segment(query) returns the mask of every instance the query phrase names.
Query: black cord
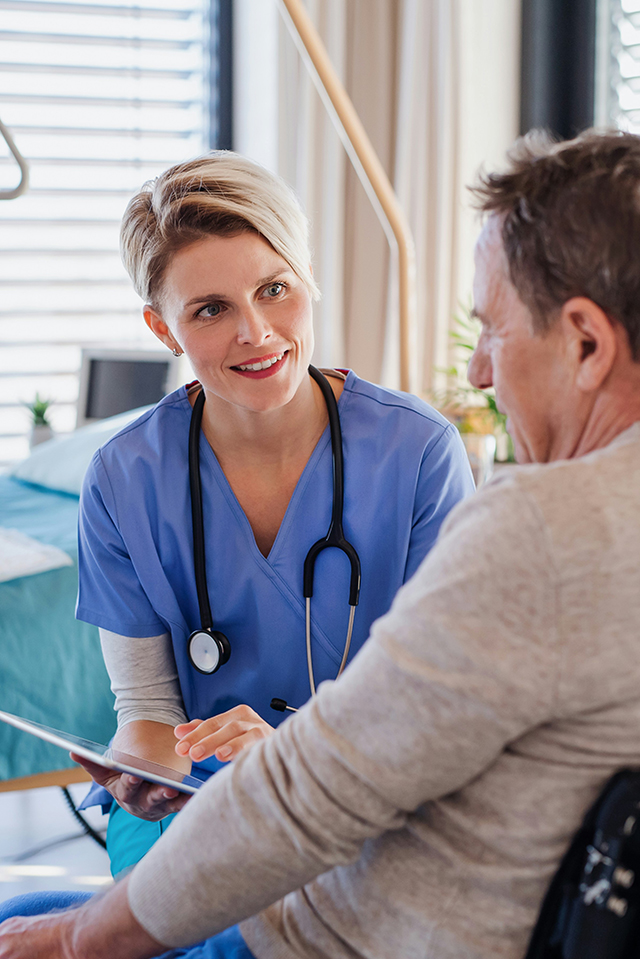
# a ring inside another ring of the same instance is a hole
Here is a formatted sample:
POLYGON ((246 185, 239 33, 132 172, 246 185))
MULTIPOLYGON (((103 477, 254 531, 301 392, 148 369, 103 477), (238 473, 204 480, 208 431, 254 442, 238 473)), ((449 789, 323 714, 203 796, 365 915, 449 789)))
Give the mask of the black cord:
POLYGON ((66 843, 86 838, 86 833, 84 831, 64 835, 40 844, 18 854, 10 857, 3 857, 0 861, 0 865, 7 865, 18 864, 66 843))
POLYGON ((91 826, 77 809, 75 805, 74 801, 66 787, 61 787, 63 795, 72 814, 81 826, 86 834, 92 838, 102 848, 106 850, 107 847, 106 842, 91 826))

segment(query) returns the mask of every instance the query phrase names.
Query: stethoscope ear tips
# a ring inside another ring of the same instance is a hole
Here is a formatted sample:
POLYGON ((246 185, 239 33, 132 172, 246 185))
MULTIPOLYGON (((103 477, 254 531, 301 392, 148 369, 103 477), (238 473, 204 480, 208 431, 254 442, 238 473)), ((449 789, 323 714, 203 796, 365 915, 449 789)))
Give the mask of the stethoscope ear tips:
POLYGON ((278 698, 273 698, 271 701, 270 706, 273 710, 281 712, 289 711, 296 712, 297 710, 296 708, 289 706, 285 700, 278 698))

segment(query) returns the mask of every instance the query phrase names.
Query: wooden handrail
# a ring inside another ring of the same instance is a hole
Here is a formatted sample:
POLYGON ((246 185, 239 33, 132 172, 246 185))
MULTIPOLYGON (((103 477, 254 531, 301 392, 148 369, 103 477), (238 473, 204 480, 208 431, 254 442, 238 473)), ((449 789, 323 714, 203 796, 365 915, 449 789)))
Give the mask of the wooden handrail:
POLYGON ((290 31, 297 48, 328 112, 352 164, 379 218, 392 251, 397 254, 399 308, 400 360, 400 389, 411 392, 415 389, 415 379, 413 370, 415 351, 415 252, 411 229, 387 175, 374 149, 355 109, 333 66, 322 41, 301 0, 277 0, 282 16, 290 31))
POLYGON ((63 770, 57 770, 16 778, 0 781, 0 793, 55 786, 65 787, 71 784, 91 782, 91 777, 82 767, 76 766, 63 770))

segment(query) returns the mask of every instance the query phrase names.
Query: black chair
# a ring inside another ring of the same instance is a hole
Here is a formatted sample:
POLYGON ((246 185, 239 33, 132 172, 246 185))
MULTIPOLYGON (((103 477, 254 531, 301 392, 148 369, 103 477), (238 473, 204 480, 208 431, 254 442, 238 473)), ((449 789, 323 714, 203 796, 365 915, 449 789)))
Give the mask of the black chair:
POLYGON ((544 899, 525 959, 640 959, 640 770, 625 769, 613 776, 589 811, 563 859, 544 899))

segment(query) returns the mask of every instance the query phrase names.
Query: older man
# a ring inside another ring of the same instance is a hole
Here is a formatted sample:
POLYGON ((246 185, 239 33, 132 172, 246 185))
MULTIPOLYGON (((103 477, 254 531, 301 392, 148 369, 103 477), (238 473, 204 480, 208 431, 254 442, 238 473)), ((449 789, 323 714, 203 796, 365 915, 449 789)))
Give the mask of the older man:
POLYGON ((585 810, 615 768, 640 762, 640 588, 640 140, 632 135, 587 135, 560 146, 533 139, 517 144, 506 173, 487 177, 476 193, 488 215, 476 252, 475 310, 483 329, 468 375, 478 388, 494 386, 522 463, 455 510, 435 547, 339 682, 323 685, 317 698, 266 740, 209 782, 130 876, 106 896, 58 917, 11 918, 0 930, 0 958, 137 959, 213 937, 177 955, 190 957, 255 956, 259 959, 292 959, 303 956, 380 959, 521 959, 547 883, 585 810), (215 935, 240 920, 240 933, 215 935))

